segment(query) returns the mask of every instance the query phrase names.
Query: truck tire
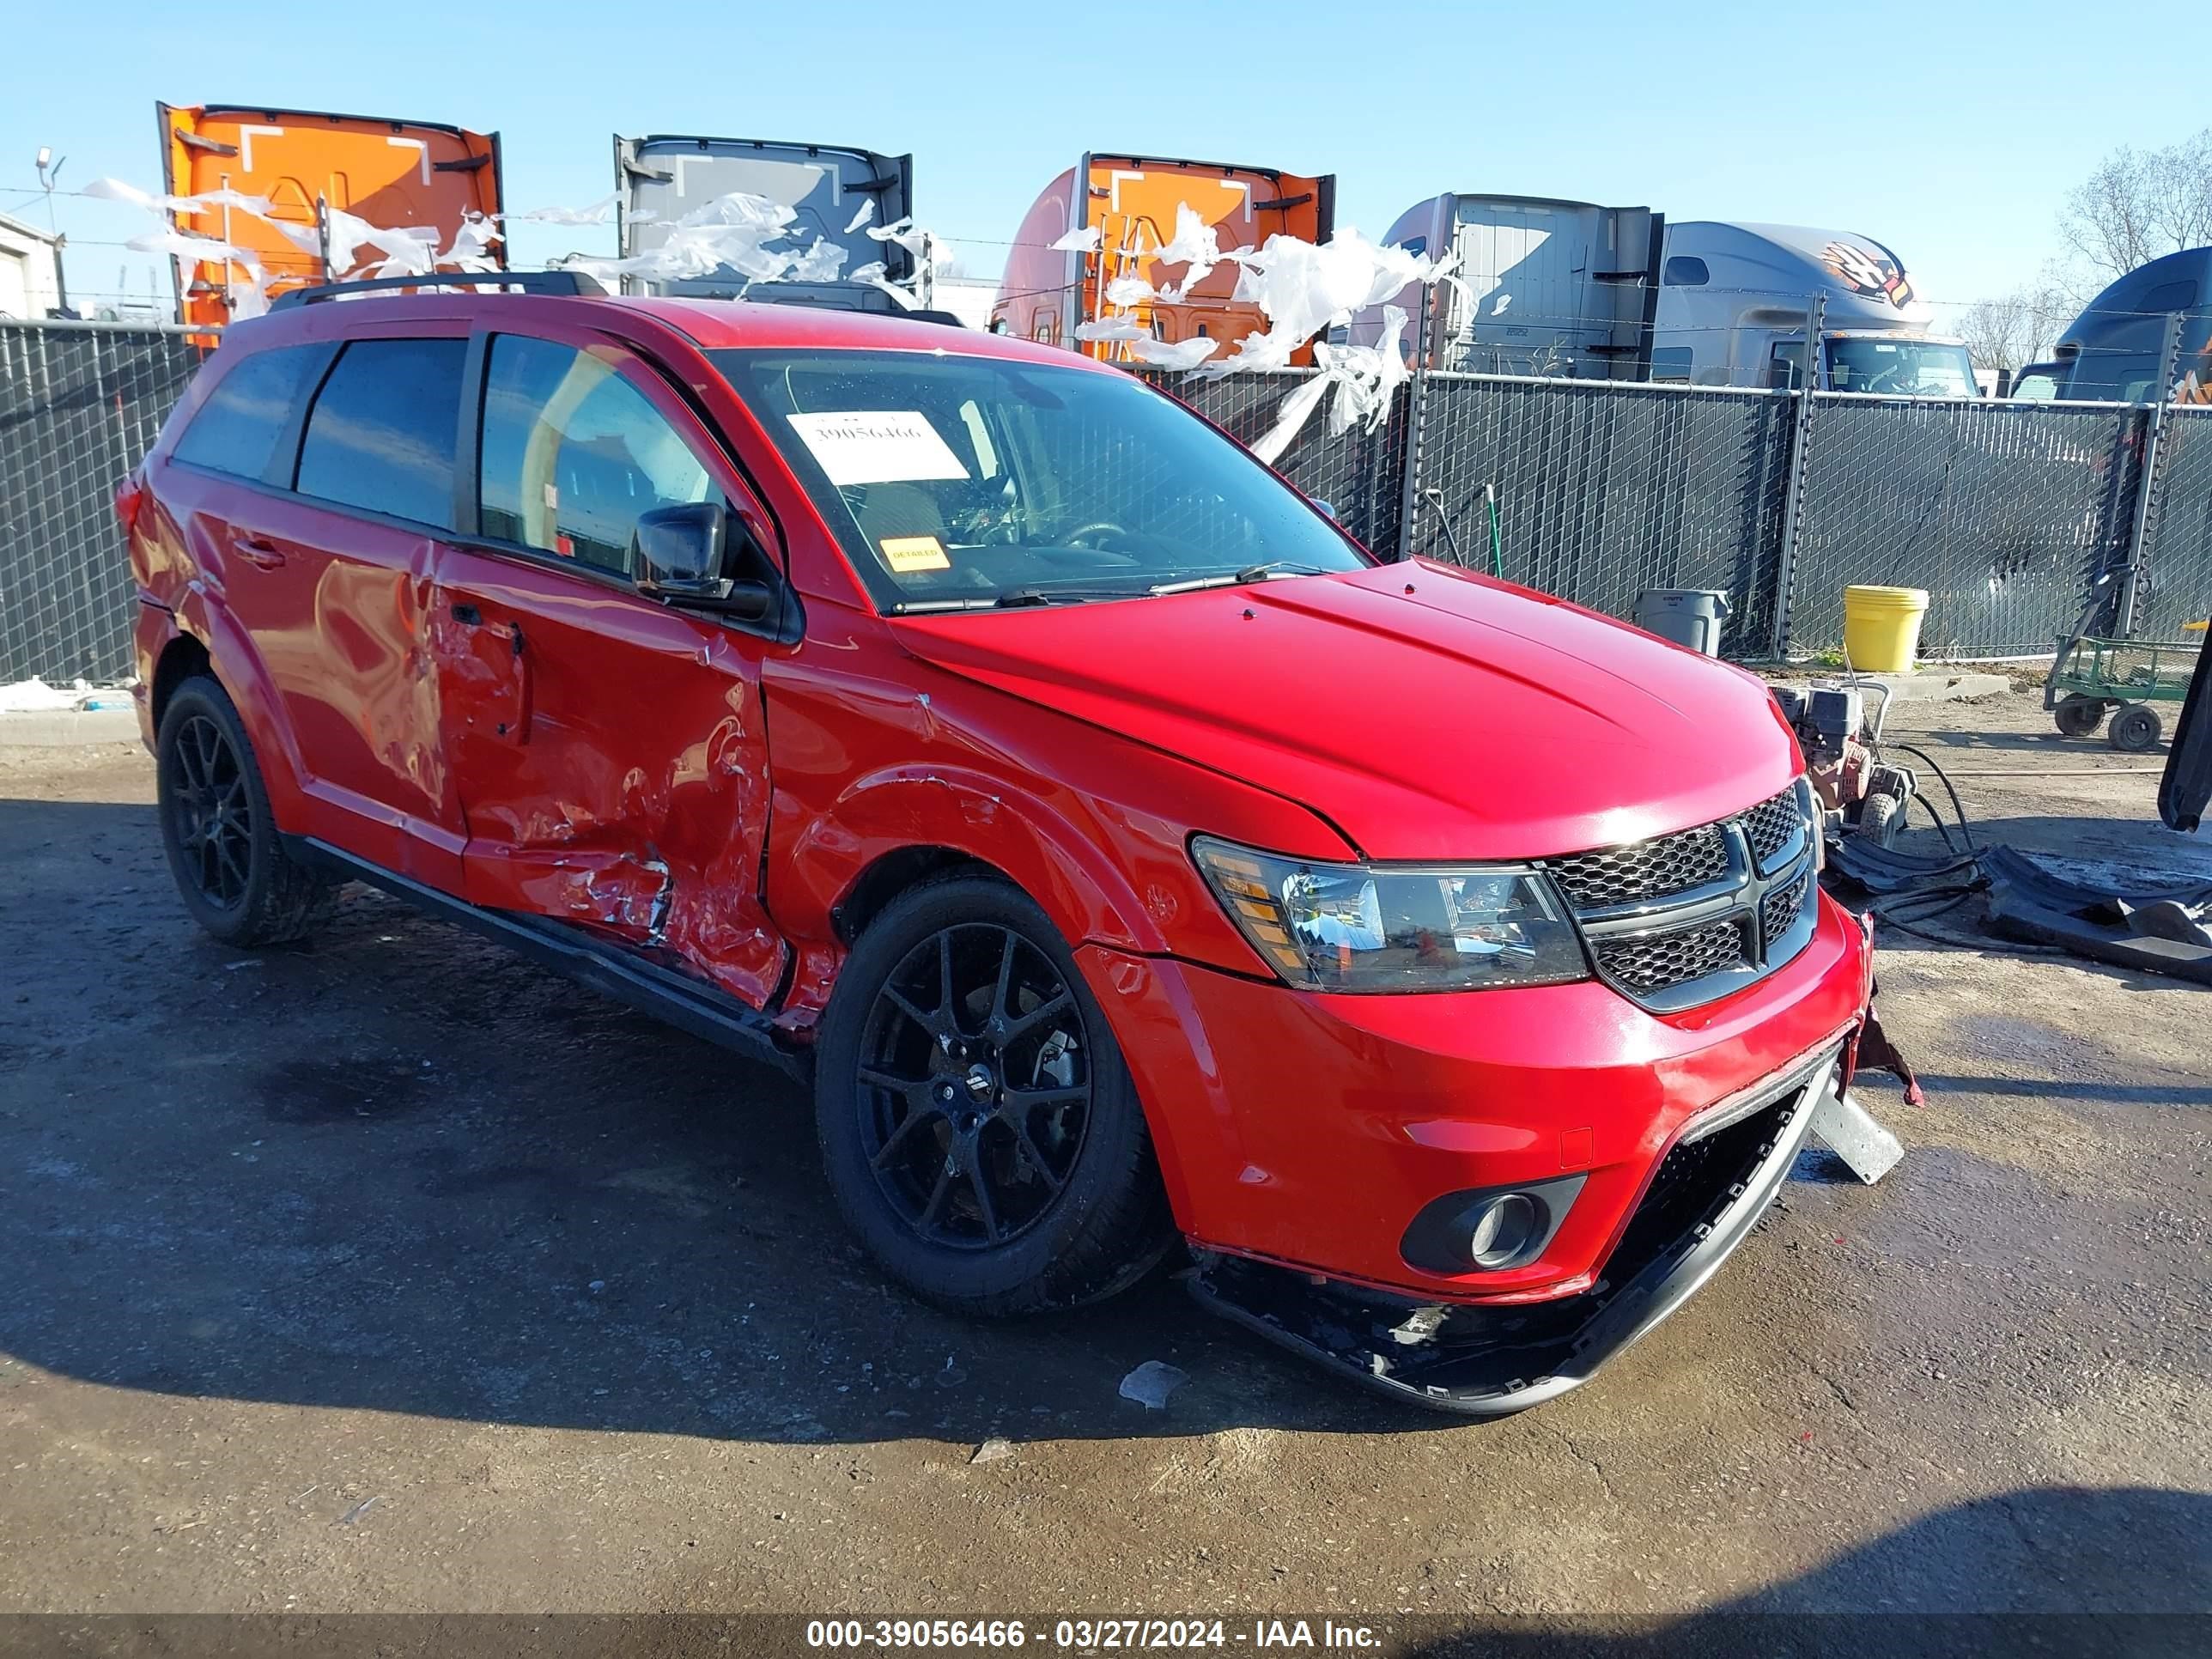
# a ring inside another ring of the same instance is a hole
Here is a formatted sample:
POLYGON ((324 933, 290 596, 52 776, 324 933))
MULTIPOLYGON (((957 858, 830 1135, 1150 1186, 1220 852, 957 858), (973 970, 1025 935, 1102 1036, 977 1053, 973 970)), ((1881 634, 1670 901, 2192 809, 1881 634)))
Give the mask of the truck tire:
POLYGON ((930 880, 900 896, 865 929, 840 974, 817 1041, 817 1125, 830 1187, 844 1218, 884 1270, 927 1300, 962 1314, 1000 1316, 1102 1300, 1133 1283, 1160 1260, 1175 1237, 1140 1104, 1111 1031, 1057 929, 1028 896, 995 877, 963 873, 930 880))
POLYGON ((274 822, 252 744, 228 695, 214 678, 202 674, 184 681, 170 696, 156 739, 157 811, 165 853, 187 912, 205 931, 226 945, 244 948, 284 943, 301 938, 327 914, 339 884, 289 856, 274 822))

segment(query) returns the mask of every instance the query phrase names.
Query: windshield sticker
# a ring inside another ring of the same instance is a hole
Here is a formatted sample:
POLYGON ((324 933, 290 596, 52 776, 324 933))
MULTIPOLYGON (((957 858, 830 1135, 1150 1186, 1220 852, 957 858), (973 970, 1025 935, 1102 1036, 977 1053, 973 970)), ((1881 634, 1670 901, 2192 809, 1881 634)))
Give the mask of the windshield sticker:
POLYGON ((969 473, 923 414, 912 410, 861 410, 829 413, 794 413, 787 416, 835 486, 969 478, 969 473))
POLYGON ((884 538, 878 543, 888 565, 895 574, 951 568, 950 558, 936 537, 929 535, 884 538))

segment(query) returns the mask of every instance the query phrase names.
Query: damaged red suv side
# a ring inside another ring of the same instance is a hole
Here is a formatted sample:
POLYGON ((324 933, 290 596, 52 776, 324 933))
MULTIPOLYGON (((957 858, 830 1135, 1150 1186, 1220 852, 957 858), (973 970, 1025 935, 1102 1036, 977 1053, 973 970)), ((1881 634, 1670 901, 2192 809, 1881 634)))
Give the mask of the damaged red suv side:
POLYGON ((827 1171, 845 1217, 888 1272, 933 1301, 980 1314, 1066 1306, 1119 1291, 1184 1241, 1205 1302, 1386 1390, 1469 1413, 1511 1411, 1571 1387, 1699 1285, 1767 1206, 1822 1095, 1846 1081, 1869 999, 1869 940, 1815 884, 1818 842, 1795 740, 1758 680, 1571 606, 1451 568, 1375 562, 1314 505, 1168 396, 1071 354, 927 323, 777 307, 603 297, 578 279, 535 278, 531 291, 301 296, 230 331, 121 498, 139 594, 140 696, 167 851, 187 908, 218 939, 245 946, 299 936, 343 882, 367 881, 501 939, 695 1031, 811 1075, 827 1171))

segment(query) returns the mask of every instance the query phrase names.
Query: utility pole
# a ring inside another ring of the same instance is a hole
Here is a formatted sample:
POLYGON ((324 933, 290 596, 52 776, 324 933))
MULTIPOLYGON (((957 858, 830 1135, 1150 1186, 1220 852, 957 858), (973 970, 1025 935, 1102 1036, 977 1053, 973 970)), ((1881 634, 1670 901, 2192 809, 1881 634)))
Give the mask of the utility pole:
POLYGON ((41 146, 37 151, 34 164, 44 195, 51 235, 58 311, 65 315, 70 313, 63 251, 66 241, 59 232, 53 198, 59 173, 67 157, 56 159, 50 146, 41 146))

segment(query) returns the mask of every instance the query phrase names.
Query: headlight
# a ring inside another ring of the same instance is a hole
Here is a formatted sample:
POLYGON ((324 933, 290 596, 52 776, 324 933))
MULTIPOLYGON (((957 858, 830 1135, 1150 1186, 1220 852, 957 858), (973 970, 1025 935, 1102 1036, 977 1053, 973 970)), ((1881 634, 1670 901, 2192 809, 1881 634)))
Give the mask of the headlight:
POLYGON ((1313 988, 1350 992, 1437 991, 1560 983, 1589 976, 1579 941, 1544 878, 1529 870, 1504 866, 1380 867, 1286 859, 1201 836, 1191 843, 1195 863, 1232 920, 1260 953, 1287 981, 1313 988))

